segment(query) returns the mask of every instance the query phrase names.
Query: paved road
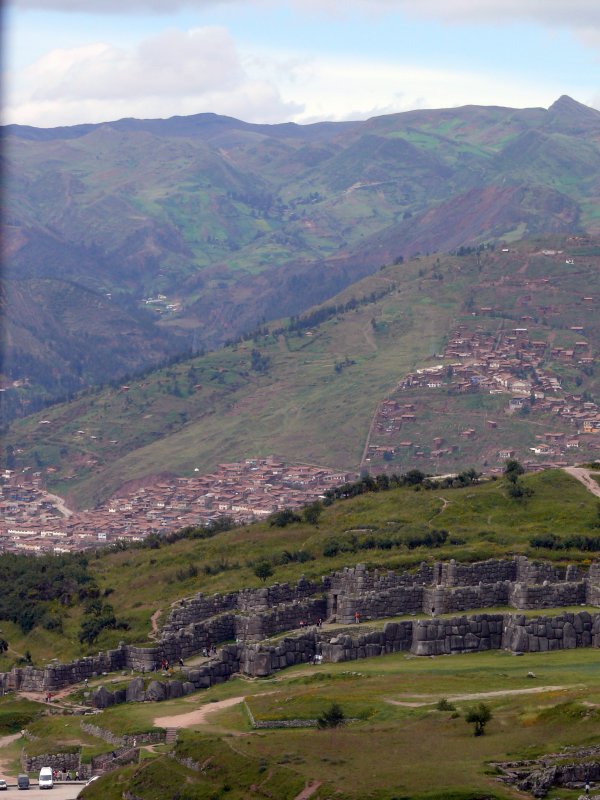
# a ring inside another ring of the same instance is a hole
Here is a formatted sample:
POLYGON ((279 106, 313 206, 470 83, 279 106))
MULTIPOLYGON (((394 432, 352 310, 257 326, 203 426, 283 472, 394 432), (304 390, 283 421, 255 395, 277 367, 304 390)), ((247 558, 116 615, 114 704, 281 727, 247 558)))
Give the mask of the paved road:
POLYGON ((0 792, 0 799, 5 800, 18 797, 22 800, 32 800, 42 798, 46 800, 75 800, 83 787, 84 783, 69 782, 64 784, 59 783, 55 784, 52 790, 40 790, 36 785, 32 785, 27 792, 14 788, 10 788, 5 792, 0 792))

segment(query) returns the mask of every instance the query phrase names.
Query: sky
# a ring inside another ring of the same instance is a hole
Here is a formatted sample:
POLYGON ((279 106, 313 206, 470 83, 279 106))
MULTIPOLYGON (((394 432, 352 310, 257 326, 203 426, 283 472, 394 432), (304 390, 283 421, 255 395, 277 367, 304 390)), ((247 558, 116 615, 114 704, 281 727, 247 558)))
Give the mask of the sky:
POLYGON ((154 118, 210 112, 263 123, 361 119, 387 113, 472 104, 546 108, 563 93, 600 110, 600 0, 8 0, 3 10, 2 121, 44 127, 114 120, 125 117, 154 118))

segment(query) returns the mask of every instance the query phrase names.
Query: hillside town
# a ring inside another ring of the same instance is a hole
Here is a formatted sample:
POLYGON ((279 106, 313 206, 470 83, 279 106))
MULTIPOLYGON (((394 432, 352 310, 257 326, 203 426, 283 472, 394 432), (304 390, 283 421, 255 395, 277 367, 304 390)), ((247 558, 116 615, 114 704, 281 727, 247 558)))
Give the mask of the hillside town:
MULTIPOLYGON (((560 378, 548 365, 563 364, 591 370, 595 362, 589 343, 583 338, 583 326, 573 326, 570 331, 578 338, 571 347, 553 346, 543 339, 533 338, 527 327, 501 328, 491 333, 479 325, 473 330, 462 323, 453 330, 443 352, 437 356, 438 363, 407 374, 398 384, 395 391, 378 405, 366 454, 371 459, 392 458, 396 453, 409 450, 413 456, 437 459, 459 452, 459 443, 476 437, 476 429, 468 427, 455 431, 454 442, 435 433, 426 442, 411 436, 423 408, 420 401, 443 392, 454 395, 488 394, 505 397, 502 415, 520 414, 550 420, 552 429, 535 435, 519 455, 530 468, 574 463, 583 451, 597 452, 600 448, 600 407, 584 393, 576 394, 563 390, 560 378)), ((498 446, 494 457, 499 463, 516 455, 515 448, 498 446)), ((487 429, 498 430, 498 420, 485 419, 487 429)), ((480 314, 490 314, 491 308, 481 308, 480 314)))
POLYGON ((262 519, 283 508, 299 508, 319 498, 327 488, 354 478, 353 474, 310 465, 290 465, 272 456, 219 465, 213 473, 191 477, 168 477, 114 497, 93 510, 74 512, 64 506, 61 499, 45 491, 42 472, 26 469, 18 472, 5 470, 0 488, 0 551, 39 554, 47 552, 60 553, 86 549, 123 541, 141 541, 151 533, 167 533, 189 526, 205 526, 223 517, 239 523, 262 519))

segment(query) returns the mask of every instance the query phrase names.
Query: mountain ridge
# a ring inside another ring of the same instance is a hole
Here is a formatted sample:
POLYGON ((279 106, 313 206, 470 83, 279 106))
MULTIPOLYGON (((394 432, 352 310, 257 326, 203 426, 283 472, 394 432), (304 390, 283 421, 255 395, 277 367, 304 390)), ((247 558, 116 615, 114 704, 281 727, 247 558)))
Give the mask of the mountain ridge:
MULTIPOLYGON (((5 237, 11 244, 4 261, 7 280, 42 278, 73 281, 131 309, 153 313, 155 333, 164 332, 180 352, 217 347, 266 320, 301 312, 398 257, 546 233, 600 232, 597 210, 600 194, 600 114, 563 96, 548 110, 469 106, 456 109, 413 111, 355 122, 262 126, 210 114, 169 120, 130 121, 51 130, 50 139, 36 141, 31 131, 4 126, 7 197, 5 237)), ((19 369, 14 348, 6 349, 3 387, 12 392, 14 382, 29 377, 19 369)), ((40 375, 27 391, 49 398, 53 391, 40 375)), ((104 317, 106 364, 110 364, 109 314, 104 317)), ((18 343, 18 330, 10 334, 20 353, 37 346, 32 341, 18 343)), ((71 383, 76 383, 76 364, 64 364, 71 383)), ((83 374, 79 386, 97 383, 98 376, 83 374)), ((106 369, 103 380, 118 380, 119 370, 106 369)), ((38 313, 53 316, 51 296, 38 313)), ((17 391, 15 413, 27 412, 17 391)), ((154 363, 143 357, 136 366, 143 370, 154 363)))

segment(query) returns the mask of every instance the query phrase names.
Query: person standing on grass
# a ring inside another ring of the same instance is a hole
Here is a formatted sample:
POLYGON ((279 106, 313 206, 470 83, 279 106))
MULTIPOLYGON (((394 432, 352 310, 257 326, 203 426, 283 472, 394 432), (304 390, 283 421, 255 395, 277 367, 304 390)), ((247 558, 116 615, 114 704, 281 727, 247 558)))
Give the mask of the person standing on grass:
POLYGON ((357 610, 355 613, 355 623, 358 624, 360 623, 360 612, 357 610))

